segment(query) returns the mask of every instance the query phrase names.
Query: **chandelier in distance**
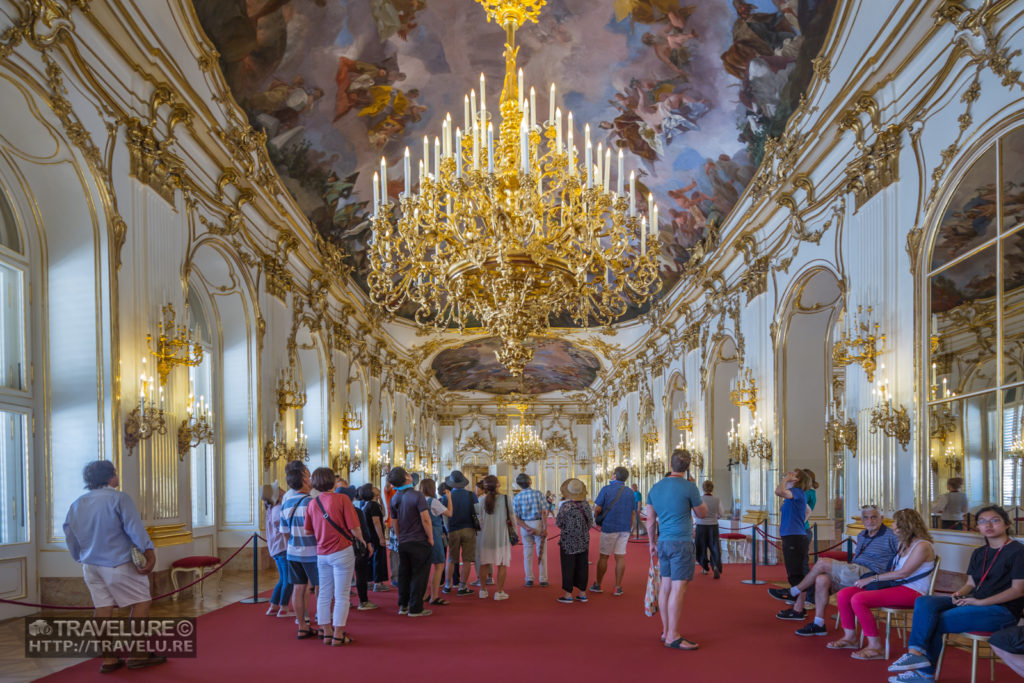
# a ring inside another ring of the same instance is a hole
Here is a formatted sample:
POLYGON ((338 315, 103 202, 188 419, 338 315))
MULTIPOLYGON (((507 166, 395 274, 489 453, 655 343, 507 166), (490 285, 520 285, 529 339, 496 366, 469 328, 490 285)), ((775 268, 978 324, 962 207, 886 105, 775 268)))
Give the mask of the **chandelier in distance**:
POLYGON ((513 405, 520 413, 520 423, 514 427, 510 428, 506 436, 498 445, 498 457, 513 467, 522 470, 531 462, 545 460, 547 452, 546 444, 533 429, 525 424, 525 413, 528 407, 525 403, 513 405))
POLYGON ((393 314, 406 302, 414 304, 416 323, 441 329, 480 326, 503 342, 497 358, 513 375, 520 375, 533 354, 527 339, 548 333, 551 316, 566 314, 578 325, 605 325, 622 316, 631 305, 643 305, 660 289, 658 210, 650 194, 638 211, 635 171, 625 175, 621 148, 616 157, 601 143, 592 148, 589 125, 585 126, 582 161, 575 145, 573 114, 563 117, 551 84, 547 120, 539 123, 535 88, 525 91, 523 70, 516 70, 516 30, 527 21, 535 22, 546 0, 477 0, 506 33, 504 81, 499 102, 500 124, 496 127, 487 106, 485 77, 464 100, 464 125, 454 127, 450 112, 433 144, 425 136, 414 193, 410 150, 406 147, 403 163, 404 191, 393 205, 387 191, 388 164, 384 157, 373 181, 373 235, 368 250, 370 270, 367 278, 371 300, 393 314))

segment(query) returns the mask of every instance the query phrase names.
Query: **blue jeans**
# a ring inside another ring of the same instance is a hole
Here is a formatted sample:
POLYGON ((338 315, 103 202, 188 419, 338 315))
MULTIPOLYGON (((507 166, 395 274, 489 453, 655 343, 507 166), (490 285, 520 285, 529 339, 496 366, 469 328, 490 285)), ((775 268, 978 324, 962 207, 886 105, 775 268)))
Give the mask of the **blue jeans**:
MULTIPOLYGON (((1016 619, 1006 607, 1000 605, 982 606, 955 606, 949 596, 922 596, 915 601, 912 628, 908 643, 909 647, 925 652, 925 656, 934 664, 939 659, 944 633, 957 633, 973 631, 993 632, 1016 623, 1016 619)), ((934 666, 922 670, 923 673, 934 673, 934 666)))
POLYGON ((279 573, 279 579, 273 590, 270 603, 276 605, 287 606, 290 601, 293 587, 289 580, 289 571, 286 553, 283 552, 273 557, 279 573))

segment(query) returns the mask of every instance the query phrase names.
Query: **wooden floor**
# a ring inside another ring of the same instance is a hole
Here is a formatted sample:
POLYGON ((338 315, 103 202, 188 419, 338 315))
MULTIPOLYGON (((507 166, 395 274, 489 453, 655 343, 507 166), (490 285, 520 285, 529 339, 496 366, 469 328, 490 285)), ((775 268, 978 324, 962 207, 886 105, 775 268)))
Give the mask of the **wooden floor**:
MULTIPOLYGON (((68 658, 25 658, 25 617, 20 617, 0 622, 0 681, 7 683, 20 683, 34 680, 78 663, 84 660, 68 658)), ((173 602, 168 598, 154 604, 151 611, 152 616, 198 616, 252 595, 252 571, 226 571, 222 579, 222 592, 217 596, 216 579, 213 579, 206 591, 205 598, 200 602, 198 594, 193 598, 186 590, 178 602, 173 602)), ((272 589, 277 578, 276 571, 271 570, 260 574, 260 591, 272 589)), ((88 613, 76 611, 65 614, 81 615, 88 613)), ((57 612, 47 612, 48 617, 61 614, 57 612)))

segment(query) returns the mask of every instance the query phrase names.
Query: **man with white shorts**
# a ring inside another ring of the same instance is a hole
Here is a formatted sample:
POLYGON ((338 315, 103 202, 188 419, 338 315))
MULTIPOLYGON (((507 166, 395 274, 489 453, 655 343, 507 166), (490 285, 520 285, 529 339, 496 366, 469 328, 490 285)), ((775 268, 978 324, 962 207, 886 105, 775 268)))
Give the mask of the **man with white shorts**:
MULTIPOLYGON (((83 565, 84 577, 95 607, 94 615, 98 618, 112 618, 114 607, 129 608, 131 618, 148 618, 151 601, 150 586, 148 576, 155 564, 154 546, 145 529, 133 500, 128 494, 117 490, 120 481, 111 461, 98 460, 89 463, 83 470, 83 478, 88 491, 72 503, 63 526, 67 545, 73 559, 83 565), (131 557, 133 548, 141 549, 146 563, 138 568, 131 557)), ((108 673, 125 666, 136 669, 166 662, 166 658, 155 656, 123 660, 113 656, 104 658, 100 673, 108 673)))
POLYGON ((628 540, 636 513, 635 498, 632 491, 626 487, 625 482, 630 472, 624 467, 617 467, 613 472, 613 480, 603 487, 595 500, 595 519, 601 530, 600 539, 599 557, 594 584, 590 588, 591 592, 602 593, 601 582, 607 569, 609 556, 615 555, 615 587, 613 595, 618 596, 623 595, 622 586, 625 569, 625 558, 628 540))

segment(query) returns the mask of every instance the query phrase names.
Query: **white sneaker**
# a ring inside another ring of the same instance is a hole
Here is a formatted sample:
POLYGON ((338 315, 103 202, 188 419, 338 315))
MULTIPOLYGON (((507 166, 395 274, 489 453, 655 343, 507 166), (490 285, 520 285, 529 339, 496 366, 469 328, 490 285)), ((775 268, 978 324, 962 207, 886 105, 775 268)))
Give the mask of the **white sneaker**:
POLYGON ((486 599, 488 596, 488 591, 484 589, 481 589, 478 594, 478 597, 482 599, 486 599))
POLYGON ((506 600, 510 597, 508 594, 502 591, 499 591, 494 594, 494 600, 498 601, 502 600, 506 600))

